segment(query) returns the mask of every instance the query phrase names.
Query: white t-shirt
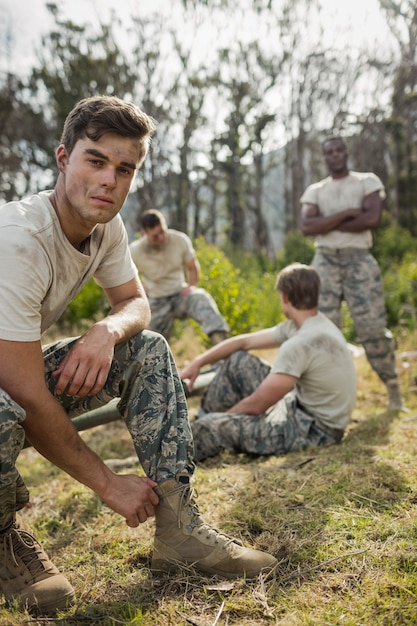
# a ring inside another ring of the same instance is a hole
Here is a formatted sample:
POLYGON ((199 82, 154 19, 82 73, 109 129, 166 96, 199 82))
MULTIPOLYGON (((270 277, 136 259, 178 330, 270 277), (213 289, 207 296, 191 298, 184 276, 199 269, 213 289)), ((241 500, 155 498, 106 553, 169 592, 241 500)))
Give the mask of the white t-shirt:
POLYGON ((196 255, 191 241, 186 234, 172 229, 168 229, 166 244, 158 248, 151 245, 146 236, 144 236, 130 244, 131 255, 137 267, 148 296, 160 298, 172 295, 181 291, 186 282, 184 268, 196 255))
POLYGON ((89 254, 85 254, 75 249, 64 235, 55 211, 49 200, 50 191, 45 191, 19 201, 8 203, 0 208, 0 339, 19 341, 38 341, 42 333, 58 320, 70 302, 92 276, 102 288, 112 288, 123 284, 136 276, 137 272, 130 256, 126 231, 120 216, 115 216, 109 223, 97 225, 91 234, 89 254))
MULTIPOLYGON (((383 184, 377 176, 370 172, 363 173, 350 171, 348 175, 342 178, 336 179, 328 177, 307 187, 301 198, 301 204, 313 204, 318 207, 320 215, 328 216, 350 208, 361 208, 365 197, 376 191, 380 191, 381 198, 386 198, 383 184)), ((334 249, 348 247, 369 249, 372 245, 372 235, 370 230, 354 233, 333 230, 315 237, 315 247, 323 246, 334 249)))
POLYGON ((271 369, 271 373, 282 373, 296 377, 295 391, 300 404, 310 413, 316 417, 326 426, 344 430, 349 422, 356 401, 356 374, 353 360, 343 336, 339 329, 323 314, 319 313, 317 315, 307 318, 299 330, 290 319, 280 323, 273 331, 274 338, 281 346, 271 369))

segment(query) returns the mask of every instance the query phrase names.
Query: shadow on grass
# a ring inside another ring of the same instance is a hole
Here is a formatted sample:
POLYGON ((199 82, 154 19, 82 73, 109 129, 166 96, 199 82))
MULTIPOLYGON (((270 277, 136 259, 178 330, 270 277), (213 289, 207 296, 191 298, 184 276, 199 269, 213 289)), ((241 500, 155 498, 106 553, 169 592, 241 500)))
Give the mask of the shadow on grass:
MULTIPOLYGON (((324 570, 343 568, 333 559, 344 559, 361 552, 371 542, 380 540, 371 521, 382 513, 394 513, 397 506, 411 497, 405 477, 380 455, 378 449, 389 444, 392 425, 398 416, 389 412, 382 412, 354 420, 340 445, 314 448, 280 457, 257 457, 223 454, 198 466, 197 471, 210 481, 206 490, 208 498, 218 475, 224 481, 219 490, 219 497, 226 502, 227 514, 221 521, 221 529, 231 536, 241 538, 245 544, 273 553, 279 562, 273 578, 268 580, 269 603, 278 607, 280 596, 295 593, 324 570), (363 528, 351 528, 348 521, 355 516, 363 520, 363 528)), ((77 590, 82 599, 74 614, 57 622, 64 625, 98 623, 102 626, 113 626, 117 623, 158 624, 177 624, 196 623, 183 616, 194 607, 197 616, 210 613, 217 602, 229 593, 212 584, 213 579, 198 575, 191 570, 157 579, 149 573, 150 557, 141 555, 131 539, 132 554, 115 560, 115 568, 128 568, 133 574, 143 571, 144 577, 140 582, 123 584, 117 580, 117 574, 94 586, 83 595, 77 590), (157 614, 160 621, 152 621, 157 614)), ((67 534, 52 531, 48 552, 65 549, 76 537, 80 526, 76 523, 67 534)), ((240 580, 232 584, 230 594, 245 594, 243 605, 247 604, 250 593, 259 583, 240 580)), ((90 526, 102 514, 99 507, 93 507, 95 495, 91 495, 84 504, 90 526)), ((66 505, 71 506, 70 495, 66 505)))
POLYGON ((359 554, 371 543, 380 541, 378 523, 383 529, 384 521, 378 521, 380 517, 395 518, 403 502, 413 502, 407 477, 381 455, 379 449, 389 445, 393 422, 399 418, 397 414, 386 411, 359 419, 350 425, 348 433, 340 445, 308 449, 281 457, 257 457, 223 454, 200 465, 200 469, 209 472, 230 465, 233 476, 233 468, 244 465, 250 473, 243 487, 238 489, 228 512, 228 518, 233 521, 230 533, 234 537, 237 531, 245 542, 272 553, 278 558, 279 564, 276 573, 277 588, 298 589, 301 580, 308 579, 318 571, 320 562, 325 566, 331 561, 359 554))
MULTIPOLYGON (((142 567, 144 572, 148 571, 148 575, 139 584, 128 584, 121 588, 116 585, 109 589, 105 597, 96 598, 94 593, 84 595, 71 613, 59 620, 59 624, 67 625, 76 624, 82 626, 98 623, 102 626, 113 626, 121 624, 159 624, 165 626, 182 626, 188 624, 201 625, 212 624, 221 602, 226 598, 237 597, 243 593, 255 594, 268 583, 268 577, 247 581, 241 579, 229 581, 219 578, 206 576, 186 567, 177 572, 159 577, 152 575, 147 569, 150 564, 148 559, 142 559, 135 564, 138 569, 142 567)), ((249 607, 250 602, 247 601, 247 611, 262 620, 255 624, 264 624, 265 611, 262 605, 249 607)))

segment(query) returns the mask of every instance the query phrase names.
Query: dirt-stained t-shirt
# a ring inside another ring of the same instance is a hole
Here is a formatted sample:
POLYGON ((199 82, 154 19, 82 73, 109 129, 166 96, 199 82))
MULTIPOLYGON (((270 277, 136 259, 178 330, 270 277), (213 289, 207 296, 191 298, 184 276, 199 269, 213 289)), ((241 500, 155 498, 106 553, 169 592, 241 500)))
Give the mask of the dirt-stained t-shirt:
MULTIPOLYGON (((385 198, 385 193, 382 181, 374 174, 370 172, 359 173, 351 170, 348 175, 339 179, 328 177, 307 187, 301 198, 301 204, 312 204, 318 207, 320 215, 328 216, 350 208, 361 208, 365 197, 376 191, 380 192, 381 198, 385 198)), ((369 249, 372 245, 372 235, 370 230, 359 232, 344 232, 335 229, 324 234, 316 235, 315 240, 315 247, 323 246, 334 249, 348 247, 369 249)))
POLYGON ((145 235, 129 245, 133 260, 136 265, 148 296, 153 297, 166 297, 180 292, 186 283, 184 268, 196 255, 190 238, 184 233, 168 228, 166 244, 160 247, 152 246, 145 235))
POLYGON ((273 331, 274 338, 280 345, 276 358, 270 372, 287 374, 297 378, 295 389, 296 395, 301 405, 310 413, 318 418, 323 424, 332 428, 345 429, 350 419, 356 401, 356 374, 353 360, 343 336, 339 329, 323 314, 319 313, 317 315, 307 318, 299 329, 289 320, 280 323, 273 331))
POLYGON ((98 224, 91 233, 88 254, 84 254, 73 247, 62 231, 58 217, 49 199, 51 191, 46 191, 0 207, 0 339, 19 341, 35 341, 41 339, 41 334, 57 321, 70 302, 92 276, 102 288, 112 288, 126 283, 138 274, 130 255, 125 228, 119 214, 106 224, 98 224))

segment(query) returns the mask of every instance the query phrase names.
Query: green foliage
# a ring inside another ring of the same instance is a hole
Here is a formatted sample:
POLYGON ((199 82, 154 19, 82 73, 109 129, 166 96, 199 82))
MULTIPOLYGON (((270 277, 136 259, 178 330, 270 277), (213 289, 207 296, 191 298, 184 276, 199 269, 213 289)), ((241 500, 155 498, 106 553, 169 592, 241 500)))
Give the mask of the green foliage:
MULTIPOLYGON (((242 253, 239 257, 235 251, 231 256, 233 260, 217 247, 200 238, 194 243, 201 266, 200 285, 213 296, 221 312, 229 323, 233 335, 270 327, 280 322, 283 318, 278 295, 275 290, 276 273, 272 263, 256 255, 242 253)), ((389 329, 395 331, 416 329, 417 309, 417 264, 415 251, 417 247, 417 241, 405 229, 389 227, 380 231, 375 247, 375 254, 382 270, 389 329)), ((69 306, 60 321, 60 326, 70 325, 75 326, 93 322, 107 313, 109 306, 102 289, 91 279, 69 306)), ((314 253, 313 245, 309 239, 296 232, 292 232, 287 236, 282 249, 277 256, 277 265, 280 269, 290 263, 297 261, 309 264, 314 253)), ((343 333, 348 341, 357 342, 356 332, 347 307, 343 304, 341 313, 343 333)), ((206 340, 199 326, 193 323, 198 334, 206 340)), ((181 335, 184 324, 175 326, 181 335)))
POLYGON ((340 317, 341 321, 341 328, 346 341, 353 343, 357 343, 358 339, 355 327, 348 308, 346 302, 342 302, 341 309, 340 317))
POLYGON ((229 323, 233 335, 252 331, 252 330, 276 324, 282 316, 280 308, 278 295, 274 293, 275 274, 269 273, 264 273, 260 271, 257 258, 252 256, 252 263, 246 258, 244 273, 234 265, 224 253, 216 247, 207 243, 201 238, 194 243, 201 267, 201 273, 200 286, 206 289, 214 298, 221 312, 229 323))
POLYGON ((408 331, 413 331, 416 327, 417 311, 417 262, 415 253, 407 253, 401 262, 393 266, 384 274, 383 278, 388 320, 388 327, 393 328, 404 329, 408 331))
POLYGON ((277 256, 277 263, 279 268, 281 269, 292 263, 297 262, 309 265, 314 255, 314 247, 313 240, 305 236, 299 231, 289 231, 286 236, 282 247, 277 256))
POLYGON ((67 324, 72 325, 78 325, 84 321, 88 321, 93 322, 106 314, 109 310, 109 304, 102 289, 97 285, 93 279, 90 279, 79 293, 69 305, 59 321, 61 327, 67 324))
POLYGON ((197 253, 201 267, 200 286, 206 289, 214 298, 222 314, 226 319, 236 334, 250 330, 257 322, 254 314, 255 300, 255 295, 251 290, 239 270, 235 268, 223 252, 214 246, 208 244, 201 238, 195 242, 197 253))
POLYGON ((268 272, 274 272, 277 266, 276 261, 269 258, 264 254, 260 253, 247 252, 235 246, 230 246, 227 242, 223 249, 225 254, 232 264, 239 269, 244 276, 255 274, 262 274, 268 272))
POLYGON ((379 229, 376 233, 374 238, 373 253, 379 264, 383 273, 391 268, 393 264, 401 262, 404 257, 409 253, 416 253, 417 247, 417 238, 413 236, 408 230, 400 227, 391 225, 384 228, 379 229))

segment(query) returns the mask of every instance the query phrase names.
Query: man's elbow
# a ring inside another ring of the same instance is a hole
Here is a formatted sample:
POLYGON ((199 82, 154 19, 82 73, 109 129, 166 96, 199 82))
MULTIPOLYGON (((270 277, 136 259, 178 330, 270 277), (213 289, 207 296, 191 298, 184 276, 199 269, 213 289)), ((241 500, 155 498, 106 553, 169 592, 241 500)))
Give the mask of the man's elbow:
POLYGON ((379 227, 381 223, 381 215, 379 215, 372 218, 371 218, 369 226, 370 229, 374 229, 379 227))
POLYGON ((300 229, 303 235, 308 236, 313 236, 316 234, 316 230, 311 223, 303 221, 300 225, 300 229))

